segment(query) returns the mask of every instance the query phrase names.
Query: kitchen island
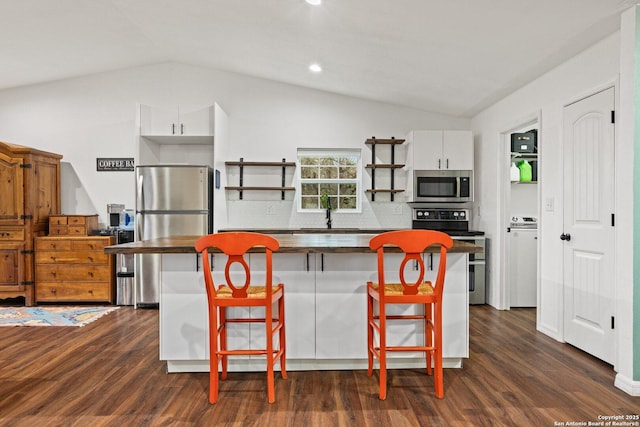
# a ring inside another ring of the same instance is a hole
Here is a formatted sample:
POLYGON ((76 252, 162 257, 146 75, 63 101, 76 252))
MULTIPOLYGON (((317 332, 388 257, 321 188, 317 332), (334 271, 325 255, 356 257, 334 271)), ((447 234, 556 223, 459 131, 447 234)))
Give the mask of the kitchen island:
MULTIPOLYGON (((307 233, 303 231, 296 233, 272 233, 280 242, 280 250, 274 253, 274 283, 285 283, 285 302, 288 370, 367 369, 366 325, 366 281, 376 279, 376 257, 367 244, 374 234, 362 233, 307 233)), ((152 253, 162 254, 160 294, 160 359, 166 361, 168 372, 208 372, 208 337, 207 302, 200 259, 193 246, 198 236, 181 236, 109 246, 104 251, 111 254, 152 253)), ((449 251, 443 303, 443 354, 445 367, 461 367, 463 358, 468 357, 468 254, 481 250, 474 245, 454 240, 454 247, 449 251)), ((264 342, 264 329, 258 325, 240 324, 228 331, 229 347, 260 345, 264 342)), ((412 323, 393 325, 389 329, 389 342, 420 342, 421 326, 412 323)), ((424 367, 424 356, 410 353, 391 353, 388 363, 389 368, 410 367, 424 367)), ((257 356, 229 359, 229 371, 264 371, 264 359, 257 356)), ((264 257, 257 251, 249 255, 253 282, 258 283, 264 279, 264 257)), ((221 283, 224 279, 225 255, 214 253, 212 261, 214 281, 221 283)), ((424 255, 427 267, 437 266, 438 248, 428 248, 424 255)), ((396 273, 402 255, 392 254, 387 270, 396 273)), ((241 308, 233 310, 251 310, 250 315, 262 316, 255 308, 241 308)), ((397 312, 406 312, 414 307, 396 306, 397 312)), ((429 268, 426 279, 433 279, 436 272, 429 268)))

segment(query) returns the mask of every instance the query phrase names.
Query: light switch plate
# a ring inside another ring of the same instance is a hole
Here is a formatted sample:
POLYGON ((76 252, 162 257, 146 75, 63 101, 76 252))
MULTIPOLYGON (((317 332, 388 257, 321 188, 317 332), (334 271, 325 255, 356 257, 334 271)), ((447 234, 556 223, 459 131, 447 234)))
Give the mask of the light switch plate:
POLYGON ((554 198, 550 197, 545 199, 545 210, 548 212, 553 212, 554 210, 554 198))

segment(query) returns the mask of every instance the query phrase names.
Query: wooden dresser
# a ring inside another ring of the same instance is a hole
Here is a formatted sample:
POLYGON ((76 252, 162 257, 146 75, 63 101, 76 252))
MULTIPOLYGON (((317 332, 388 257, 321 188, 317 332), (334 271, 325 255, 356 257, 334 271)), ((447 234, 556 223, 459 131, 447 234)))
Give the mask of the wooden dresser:
POLYGON ((0 299, 20 297, 24 297, 26 306, 33 306, 35 277, 34 262, 34 237, 47 235, 50 215, 60 213, 60 163, 61 155, 0 141, 0 299))
POLYGON ((49 218, 49 235, 54 236, 62 235, 81 236, 88 236, 94 231, 98 230, 98 214, 92 215, 51 215, 49 218))
POLYGON ((115 303, 115 267, 114 256, 105 254, 104 248, 116 243, 114 236, 48 236, 36 238, 36 283, 35 290, 36 302, 102 302, 115 303))

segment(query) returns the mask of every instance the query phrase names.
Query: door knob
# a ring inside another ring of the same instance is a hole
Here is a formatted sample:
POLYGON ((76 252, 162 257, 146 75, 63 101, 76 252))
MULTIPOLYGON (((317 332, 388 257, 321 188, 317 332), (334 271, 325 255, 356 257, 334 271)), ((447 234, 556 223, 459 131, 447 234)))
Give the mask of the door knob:
POLYGON ((571 239, 571 235, 568 233, 563 233, 562 235, 561 233, 560 239, 566 241, 570 241, 571 239))

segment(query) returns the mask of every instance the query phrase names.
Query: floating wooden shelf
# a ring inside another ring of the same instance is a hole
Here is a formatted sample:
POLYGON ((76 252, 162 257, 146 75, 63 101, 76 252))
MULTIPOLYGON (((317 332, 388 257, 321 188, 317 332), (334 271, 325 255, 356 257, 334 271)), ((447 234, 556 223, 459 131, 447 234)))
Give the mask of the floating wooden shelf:
POLYGON ((372 162, 365 167, 371 170, 371 189, 366 190, 366 192, 371 194, 371 201, 375 201, 375 193, 390 193, 390 201, 394 201, 394 195, 405 190, 399 190, 394 188, 395 180, 395 169, 402 169, 405 165, 395 163, 395 145, 399 145, 404 143, 405 139, 396 139, 392 137, 391 139, 378 139, 374 137, 366 140, 364 143, 371 146, 372 162), (376 169, 390 169, 390 189, 376 189, 375 187, 376 169), (391 155, 391 163, 386 164, 376 163, 375 149, 376 145, 390 145, 391 155))
POLYGON ((366 192, 371 193, 398 193, 403 192, 406 190, 402 189, 367 189, 366 192))
POLYGON ((371 169, 379 168, 384 169, 397 169, 402 168, 406 165, 402 164, 368 164, 364 167, 371 169))
POLYGON ((291 191, 295 190, 295 187, 273 187, 253 186, 228 186, 224 189, 231 190, 236 190, 240 191, 247 190, 268 190, 287 191, 291 191))
POLYGON ((284 160, 281 162, 255 162, 233 161, 229 161, 225 162, 225 165, 230 166, 256 166, 260 167, 261 166, 265 167, 272 166, 283 167, 281 166, 288 167, 295 167, 297 163, 293 162, 285 162, 284 160))
POLYGON ((229 161, 225 162, 225 166, 236 166, 240 168, 239 181, 240 186, 228 186, 224 188, 227 190, 234 190, 239 192, 239 199, 243 200, 243 191, 249 190, 250 191, 281 191, 281 200, 285 200, 285 191, 294 191, 295 187, 289 187, 285 186, 285 176, 287 167, 296 167, 296 162, 286 162, 286 158, 279 162, 245 162, 241 157, 239 161, 229 161), (281 174, 282 186, 277 187, 269 186, 243 186, 244 170, 245 166, 256 167, 282 167, 281 174))
POLYGON ((365 144, 370 145, 380 144, 395 145, 403 144, 406 141, 403 139, 397 139, 393 138, 389 139, 382 139, 370 138, 365 141, 365 144))

